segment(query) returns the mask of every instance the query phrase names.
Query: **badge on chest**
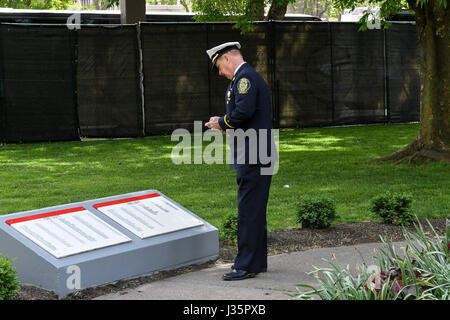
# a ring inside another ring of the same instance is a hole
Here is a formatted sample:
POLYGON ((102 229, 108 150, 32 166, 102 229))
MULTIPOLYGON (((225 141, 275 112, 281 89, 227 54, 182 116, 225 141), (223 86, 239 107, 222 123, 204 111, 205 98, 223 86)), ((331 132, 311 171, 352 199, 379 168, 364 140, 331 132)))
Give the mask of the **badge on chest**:
POLYGON ((238 86, 237 84, 239 94, 244 94, 248 93, 249 89, 250 89, 251 85, 250 81, 246 78, 241 78, 238 82, 238 86))
POLYGON ((227 106, 231 100, 231 93, 232 89, 230 89, 229 91, 228 89, 227 96, 227 106))

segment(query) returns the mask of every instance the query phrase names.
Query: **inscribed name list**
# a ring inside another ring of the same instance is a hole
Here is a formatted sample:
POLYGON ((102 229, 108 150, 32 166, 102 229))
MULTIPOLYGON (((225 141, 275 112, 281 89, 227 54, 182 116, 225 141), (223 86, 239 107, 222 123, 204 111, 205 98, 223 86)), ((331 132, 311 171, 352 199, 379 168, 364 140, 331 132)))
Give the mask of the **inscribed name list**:
POLYGON ((89 251, 119 244, 131 241, 131 239, 105 222, 83 207, 67 209, 7 220, 6 223, 36 244, 57 258, 61 258, 89 251))
POLYGON ((172 203, 159 194, 155 193, 147 195, 117 200, 92 205, 97 209, 131 232, 142 239, 198 226, 202 226, 203 222, 192 215, 182 208, 172 203))

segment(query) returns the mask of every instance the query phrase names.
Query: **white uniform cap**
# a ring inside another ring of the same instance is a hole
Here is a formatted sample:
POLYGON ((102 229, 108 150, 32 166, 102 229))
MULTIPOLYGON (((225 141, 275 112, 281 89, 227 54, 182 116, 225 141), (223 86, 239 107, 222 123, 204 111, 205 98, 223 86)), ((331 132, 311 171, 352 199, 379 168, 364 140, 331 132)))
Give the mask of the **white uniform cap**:
POLYGON ((212 48, 206 51, 213 64, 212 68, 216 70, 215 63, 216 62, 218 57, 219 57, 225 53, 233 49, 240 49, 241 47, 240 43, 238 42, 227 42, 212 48))

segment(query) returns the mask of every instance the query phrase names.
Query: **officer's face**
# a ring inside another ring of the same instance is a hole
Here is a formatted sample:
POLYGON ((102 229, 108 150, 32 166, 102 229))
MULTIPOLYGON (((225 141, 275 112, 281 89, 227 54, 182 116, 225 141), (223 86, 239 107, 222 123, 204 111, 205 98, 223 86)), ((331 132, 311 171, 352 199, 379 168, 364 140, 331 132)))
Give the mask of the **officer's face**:
POLYGON ((223 76, 230 80, 232 79, 234 74, 234 70, 232 69, 232 65, 230 57, 226 54, 223 54, 216 62, 216 67, 218 68, 220 77, 221 76, 223 76))

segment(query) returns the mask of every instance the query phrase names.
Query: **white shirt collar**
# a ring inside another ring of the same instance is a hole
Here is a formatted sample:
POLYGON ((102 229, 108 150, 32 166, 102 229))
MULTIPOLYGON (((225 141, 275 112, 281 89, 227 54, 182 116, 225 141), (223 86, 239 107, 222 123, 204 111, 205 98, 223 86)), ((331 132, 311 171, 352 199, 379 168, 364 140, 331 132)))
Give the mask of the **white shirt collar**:
POLYGON ((241 67, 242 65, 246 63, 245 61, 243 62, 235 69, 234 74, 235 76, 237 72, 241 67))

